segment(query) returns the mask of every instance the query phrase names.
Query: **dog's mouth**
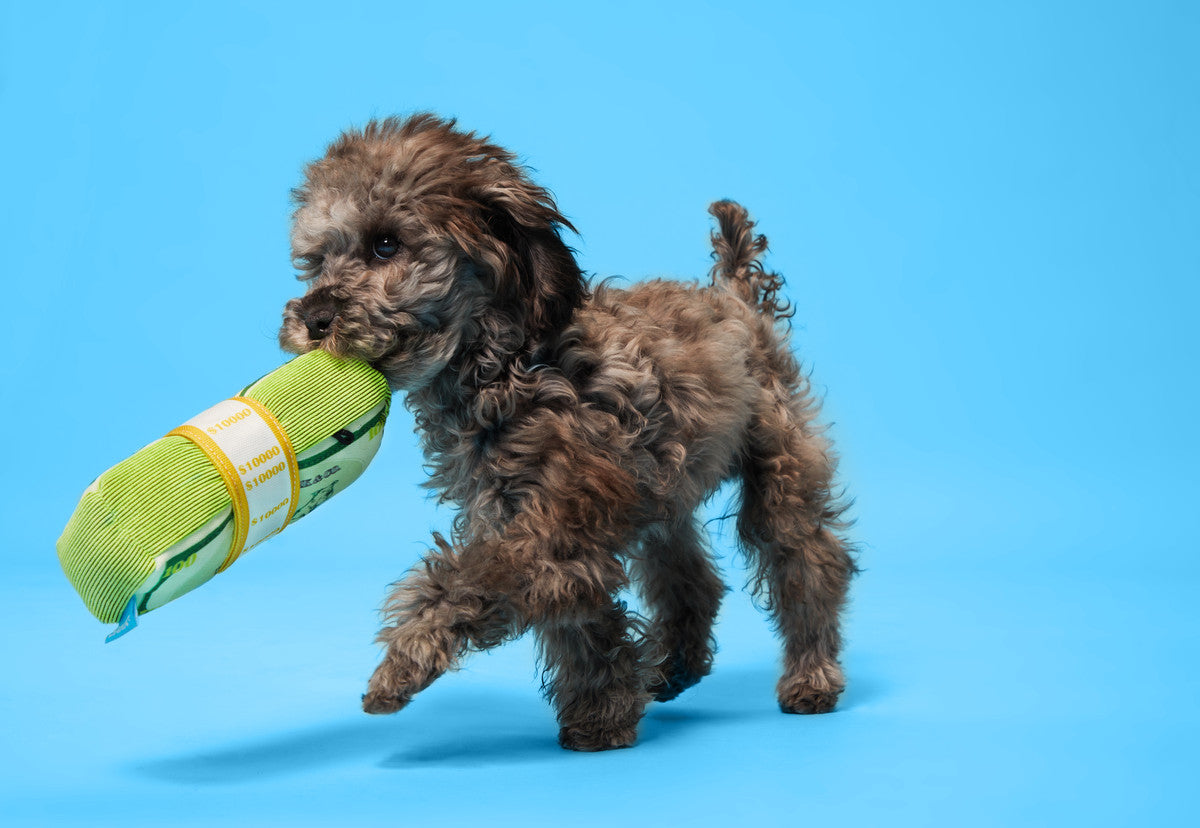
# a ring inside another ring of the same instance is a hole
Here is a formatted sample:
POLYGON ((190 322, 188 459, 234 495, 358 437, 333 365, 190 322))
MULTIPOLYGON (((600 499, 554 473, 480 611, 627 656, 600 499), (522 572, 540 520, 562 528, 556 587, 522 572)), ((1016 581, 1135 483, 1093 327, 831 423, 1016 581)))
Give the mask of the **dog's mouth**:
POLYGON ((382 371, 382 364, 395 361, 396 357, 419 348, 419 343, 414 332, 403 330, 391 332, 385 339, 379 339, 342 309, 310 311, 298 300, 293 300, 285 311, 284 322, 279 333, 280 346, 287 352, 301 354, 320 349, 340 359, 356 359, 382 371))
POLYGON ((328 308, 321 301, 310 303, 306 296, 293 299, 287 304, 279 334, 280 346, 287 352, 299 354, 319 349, 341 359, 353 359, 366 363, 385 376, 393 390, 409 390, 426 382, 444 363, 448 351, 440 322, 433 314, 420 315, 394 311, 380 324, 372 324, 375 320, 361 317, 355 306, 343 302, 328 308))

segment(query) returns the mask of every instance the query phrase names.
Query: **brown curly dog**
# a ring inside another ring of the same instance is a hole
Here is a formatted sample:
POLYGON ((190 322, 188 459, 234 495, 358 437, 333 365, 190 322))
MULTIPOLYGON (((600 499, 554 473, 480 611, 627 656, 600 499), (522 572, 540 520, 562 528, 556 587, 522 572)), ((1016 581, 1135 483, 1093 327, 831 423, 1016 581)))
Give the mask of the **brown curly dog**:
POLYGON ((709 209, 718 220, 711 287, 657 280, 624 289, 588 286, 560 231, 574 227, 508 151, 430 114, 386 120, 344 134, 308 170, 296 197, 292 250, 308 292, 287 304, 279 341, 292 352, 316 349, 369 361, 408 397, 433 475, 429 484, 459 508, 450 540, 434 535, 435 548, 393 589, 379 640, 387 649, 362 701, 368 713, 395 713, 469 651, 491 648, 532 628, 538 637, 564 748, 599 750, 633 745, 647 701, 671 699, 710 672, 714 651, 712 627, 725 589, 693 514, 725 479, 742 480, 738 535, 755 573, 754 584, 784 641, 784 670, 776 691, 786 712, 817 713, 832 710, 841 691, 839 615, 855 565, 843 537, 842 507, 830 489, 836 461, 815 419, 817 406, 788 346, 779 278, 757 262, 767 244, 739 205, 721 200, 709 209), (649 620, 630 615, 617 595, 632 577, 642 592, 649 620))

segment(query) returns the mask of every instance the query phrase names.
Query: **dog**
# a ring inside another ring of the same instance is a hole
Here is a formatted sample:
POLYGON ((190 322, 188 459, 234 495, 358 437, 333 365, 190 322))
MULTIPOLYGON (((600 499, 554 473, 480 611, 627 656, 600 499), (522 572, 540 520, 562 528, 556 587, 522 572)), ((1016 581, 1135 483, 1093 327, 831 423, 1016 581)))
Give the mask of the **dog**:
POLYGON ((378 642, 387 649, 362 698, 367 713, 395 713, 466 655, 535 631, 563 748, 588 751, 632 746, 647 702, 670 700, 711 672, 715 648, 712 629, 725 588, 694 514, 726 479, 741 481, 737 537, 751 565, 753 591, 770 614, 783 644, 783 673, 776 688, 780 708, 789 714, 832 711, 844 686, 839 618, 856 567, 840 495, 832 488, 837 459, 817 420, 818 404, 789 347, 782 279, 759 262, 768 245, 742 207, 728 200, 712 203, 714 263, 709 286, 655 280, 620 289, 606 283, 590 288, 562 234, 577 230, 511 152, 447 120, 425 113, 376 121, 344 133, 307 170, 294 195, 293 258, 307 292, 286 304, 279 340, 286 351, 317 350, 370 363, 407 397, 432 475, 427 484, 458 509, 449 538, 434 533, 433 548, 390 593, 378 642), (645 602, 645 617, 629 612, 617 593, 633 580, 645 602))

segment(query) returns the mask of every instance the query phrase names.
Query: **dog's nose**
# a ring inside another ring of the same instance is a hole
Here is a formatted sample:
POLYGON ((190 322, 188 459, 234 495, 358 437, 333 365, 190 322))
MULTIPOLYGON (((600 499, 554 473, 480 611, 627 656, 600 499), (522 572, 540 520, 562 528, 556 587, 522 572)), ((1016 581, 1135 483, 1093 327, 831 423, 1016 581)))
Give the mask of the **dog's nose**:
POLYGON ((327 336, 337 316, 336 310, 330 305, 322 304, 307 310, 303 314, 303 320, 311 339, 321 339, 327 336))

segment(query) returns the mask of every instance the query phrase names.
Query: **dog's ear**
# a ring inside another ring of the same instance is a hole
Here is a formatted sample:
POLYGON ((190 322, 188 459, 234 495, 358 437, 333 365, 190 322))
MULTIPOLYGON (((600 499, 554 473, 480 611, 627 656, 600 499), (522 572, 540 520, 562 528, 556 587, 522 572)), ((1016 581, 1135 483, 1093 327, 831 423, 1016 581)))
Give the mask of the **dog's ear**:
POLYGON ((522 322, 527 335, 535 340, 566 326, 587 296, 586 282, 571 250, 560 237, 563 229, 577 231, 558 210, 550 193, 520 177, 486 189, 481 200, 485 208, 484 220, 489 233, 497 243, 496 258, 500 261, 494 289, 504 309, 522 322))

